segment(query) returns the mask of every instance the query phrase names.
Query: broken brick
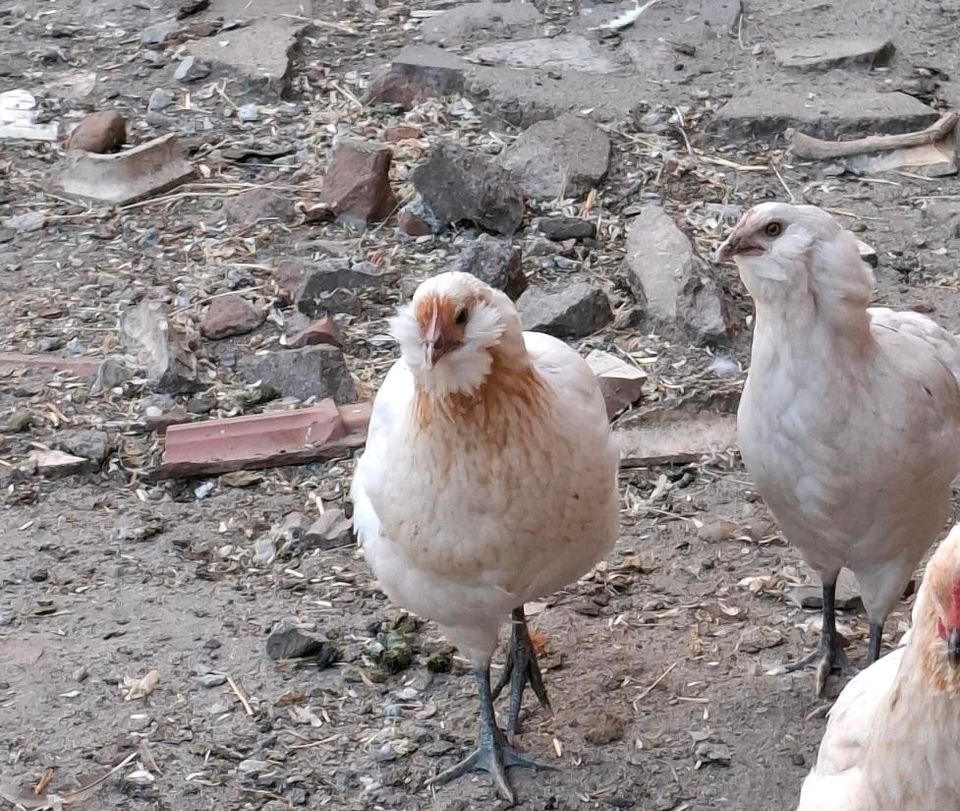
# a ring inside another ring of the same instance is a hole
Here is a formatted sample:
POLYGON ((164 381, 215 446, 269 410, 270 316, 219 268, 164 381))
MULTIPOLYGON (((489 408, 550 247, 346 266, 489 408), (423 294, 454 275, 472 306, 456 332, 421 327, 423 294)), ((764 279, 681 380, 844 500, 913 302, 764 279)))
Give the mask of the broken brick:
POLYGON ((341 342, 335 324, 331 318, 325 315, 294 334, 285 339, 285 345, 294 349, 309 345, 326 344, 342 348, 341 342))
POLYGON ((647 377, 646 373, 634 366, 609 353, 594 349, 586 358, 586 362, 597 378, 606 405, 608 418, 612 419, 618 413, 641 399, 644 382, 647 377))
POLYGON ((390 183, 389 174, 392 158, 391 149, 358 139, 341 139, 336 146, 331 164, 325 176, 320 201, 321 206, 329 206, 339 218, 355 224, 363 224, 385 220, 393 211, 397 204, 390 183))

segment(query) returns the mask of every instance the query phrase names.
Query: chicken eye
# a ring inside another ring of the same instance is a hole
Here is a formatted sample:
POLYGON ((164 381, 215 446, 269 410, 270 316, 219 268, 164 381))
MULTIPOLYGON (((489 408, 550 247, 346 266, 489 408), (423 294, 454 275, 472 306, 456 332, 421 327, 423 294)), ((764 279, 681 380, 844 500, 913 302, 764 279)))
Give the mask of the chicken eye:
POLYGON ((455 318, 455 323, 459 326, 463 326, 467 323, 468 317, 468 312, 466 308, 462 308, 457 311, 455 318))
POLYGON ((781 223, 777 221, 774 221, 767 224, 765 228, 765 234, 771 237, 776 237, 781 234, 783 229, 781 223))

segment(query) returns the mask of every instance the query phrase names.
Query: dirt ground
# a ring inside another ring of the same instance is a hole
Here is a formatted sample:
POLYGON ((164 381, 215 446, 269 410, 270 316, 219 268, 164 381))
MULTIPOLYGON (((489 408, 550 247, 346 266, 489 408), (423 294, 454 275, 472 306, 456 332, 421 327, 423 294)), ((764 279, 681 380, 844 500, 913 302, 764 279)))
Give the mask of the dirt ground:
MULTIPOLYGON (((484 774, 432 790, 423 783, 473 746, 477 704, 472 676, 430 623, 414 622, 386 602, 355 546, 257 562, 254 542, 295 509, 315 517, 317 501, 346 508, 352 460, 277 469, 246 477, 152 483, 147 474, 162 444, 143 416, 156 399, 134 379, 117 391, 93 392, 88 382, 34 368, 0 377, 0 702, 0 784, 6 804, 52 769, 52 788, 63 796, 123 763, 117 774, 65 803, 64 808, 192 811, 290 808, 463 810, 500 807, 484 774), (103 467, 59 480, 36 476, 19 468, 29 451, 91 428, 109 439, 103 467), (338 652, 335 662, 309 659, 278 665, 264 654, 267 632, 285 616, 316 625, 338 652), (399 672, 384 672, 376 644, 397 642, 412 655, 399 672), (130 682, 156 670, 160 679, 149 696, 127 700, 130 682)), ((72 1, 0 6, 0 91, 97 69, 102 75, 93 98, 50 108, 55 117, 108 105, 129 115, 139 140, 173 127, 194 143, 194 159, 210 176, 157 200, 116 211, 72 203, 47 189, 61 155, 55 146, 0 142, 0 219, 37 209, 48 216, 42 231, 5 235, 0 264, 0 351, 104 357, 118 349, 117 320, 126 307, 143 297, 164 302, 190 322, 223 290, 243 289, 275 314, 254 334, 203 345, 198 351, 216 403, 209 417, 270 408, 234 376, 237 358, 277 341, 289 312, 272 277, 281 259, 310 259, 336 242, 357 257, 378 256, 411 280, 443 267, 458 250, 458 235, 418 241, 397 239, 394 223, 361 237, 332 224, 224 224, 224 208, 238 192, 262 185, 300 202, 317 192, 333 134, 348 127, 374 138, 395 123, 413 123, 424 132, 422 145, 451 134, 482 148, 496 141, 488 122, 433 101, 408 114, 353 104, 361 78, 402 44, 408 8, 401 3, 379 28, 350 3, 313 4, 308 16, 354 28, 357 37, 320 25, 296 54, 294 92, 285 102, 230 82, 167 114, 172 123, 146 119, 146 100, 157 86, 175 88, 168 65, 144 60, 138 31, 179 4, 72 1), (222 150, 241 142, 286 150, 283 160, 229 161, 222 150), (250 100, 269 111, 256 125, 242 125, 230 113, 250 100)), ((623 473, 623 532, 614 554, 578 583, 527 608, 545 643, 546 684, 556 712, 548 719, 529 697, 518 747, 556 765, 557 771, 511 774, 523 809, 631 808, 646 811, 767 811, 793 808, 825 725, 810 673, 771 678, 766 670, 809 649, 817 638, 818 615, 790 605, 784 594, 806 576, 733 454, 688 465, 632 470, 623 473)), ((733 410, 748 360, 750 307, 731 268, 719 269, 737 325, 732 347, 718 351, 672 344, 627 326, 632 303, 621 273, 624 225, 631 203, 660 196, 707 257, 730 223, 708 221, 702 203, 739 205, 787 195, 829 207, 878 251, 877 300, 892 307, 918 307, 960 332, 956 263, 960 194, 954 178, 927 179, 895 172, 863 179, 793 164, 760 143, 712 144, 698 139, 711 111, 703 99, 688 114, 696 155, 675 131, 656 144, 626 124, 612 127, 615 160, 598 196, 599 245, 573 272, 605 287, 618 314, 618 324, 580 342, 580 349, 617 346, 647 361, 650 406, 733 410), (709 371, 717 354, 735 358, 742 372, 726 378, 709 371)), ((363 393, 371 394, 394 356, 383 320, 403 297, 400 289, 365 295, 360 313, 342 323, 345 352, 363 393)), ((910 42, 894 76, 933 62, 953 71, 944 26, 958 27, 932 4, 911 4, 889 14, 910 42)), ((742 50, 733 36, 734 58, 699 77, 709 97, 728 94, 758 78, 738 65, 742 50)), ((854 663, 864 661, 867 626, 862 612, 842 613, 854 663)), ((524 268, 533 280, 562 281, 570 274, 525 254, 524 268)), ((395 172, 398 185, 425 149, 398 145, 395 172)), ((889 646, 905 631, 910 605, 906 600, 887 624, 889 646)), ((754 10, 746 31, 790 5, 754 10)), ((562 27, 580 8, 547 8, 562 27)), ((870 2, 850 0, 842 13, 869 12, 870 2)))

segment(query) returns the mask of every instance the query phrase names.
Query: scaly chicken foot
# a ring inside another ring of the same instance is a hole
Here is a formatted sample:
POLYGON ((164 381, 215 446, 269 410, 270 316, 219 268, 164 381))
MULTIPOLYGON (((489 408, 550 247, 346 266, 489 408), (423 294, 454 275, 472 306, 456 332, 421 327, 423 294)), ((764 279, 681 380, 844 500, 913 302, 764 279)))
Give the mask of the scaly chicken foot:
POLYGON ((471 771, 479 770, 486 771, 491 775, 499 795, 511 804, 516 803, 516 796, 508 780, 506 769, 512 766, 551 769, 556 767, 523 756, 512 747, 496 723, 489 677, 489 667, 482 667, 474 670, 480 696, 480 737, 478 747, 465 759, 427 781, 428 786, 444 784, 471 771))
POLYGON ((552 714, 552 708, 546 692, 538 662, 537 655, 528 630, 524 608, 522 605, 512 611, 512 632, 505 667, 492 693, 494 700, 498 697, 508 682, 511 686, 511 698, 506 733, 511 737, 515 734, 524 692, 528 681, 542 707, 552 714))
POLYGON ((868 665, 877 661, 880 657, 883 630, 884 626, 884 622, 871 622, 869 630, 868 651, 868 665))
POLYGON ((823 584, 822 631, 819 645, 817 650, 795 662, 785 664, 771 671, 769 675, 782 675, 815 665, 816 671, 815 691, 817 697, 822 697, 828 676, 833 669, 837 669, 845 676, 851 675, 857 671, 849 663, 841 643, 842 638, 836 628, 835 601, 835 583, 823 584))

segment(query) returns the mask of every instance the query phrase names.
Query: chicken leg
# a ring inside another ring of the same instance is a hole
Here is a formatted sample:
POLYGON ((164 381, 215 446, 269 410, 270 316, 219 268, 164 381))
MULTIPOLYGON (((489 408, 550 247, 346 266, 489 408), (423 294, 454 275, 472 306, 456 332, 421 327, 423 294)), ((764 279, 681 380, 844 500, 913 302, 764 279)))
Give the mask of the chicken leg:
POLYGON ((470 771, 479 770, 487 771, 492 777, 497 790, 501 797, 512 804, 516 801, 515 794, 507 778, 506 769, 512 766, 551 769, 555 767, 525 757, 516 751, 507 741, 502 731, 497 726, 490 687, 489 666, 477 667, 474 671, 480 699, 480 733, 478 746, 468 757, 427 781, 427 785, 441 785, 470 771))
POLYGON ((492 695, 495 700, 509 681, 511 688, 511 696, 507 727, 507 734, 512 737, 515 733, 524 691, 528 681, 543 708, 552 713, 552 709, 544 686, 535 648, 530 637, 526 621, 524 608, 522 605, 512 611, 512 632, 505 666, 492 695))
POLYGON ((822 587, 822 631, 819 645, 817 650, 797 661, 783 665, 770 671, 770 675, 781 675, 814 665, 816 666, 816 697, 822 696, 830 672, 835 668, 840 670, 843 675, 850 675, 856 671, 850 665, 841 645, 841 638, 836 628, 835 605, 835 581, 831 583, 824 583, 822 587))
POLYGON ((878 660, 880 656, 884 623, 882 622, 870 622, 868 646, 868 665, 872 664, 878 660))

